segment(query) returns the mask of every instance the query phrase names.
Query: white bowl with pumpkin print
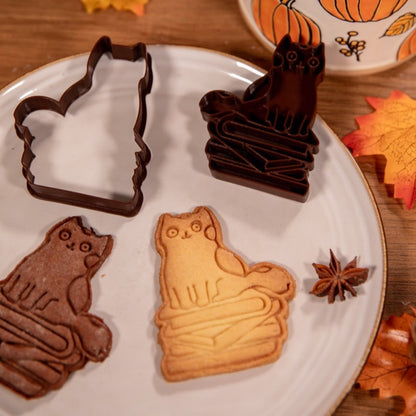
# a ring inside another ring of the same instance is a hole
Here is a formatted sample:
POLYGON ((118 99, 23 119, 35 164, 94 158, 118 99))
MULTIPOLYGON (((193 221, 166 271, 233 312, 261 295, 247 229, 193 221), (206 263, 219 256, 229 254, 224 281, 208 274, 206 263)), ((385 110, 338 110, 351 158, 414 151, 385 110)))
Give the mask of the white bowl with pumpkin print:
POLYGON ((326 43, 326 71, 333 74, 350 75, 377 72, 394 66, 416 55, 416 5, 414 0, 239 0, 241 12, 250 28, 264 45, 272 51, 285 34, 289 33, 293 41, 308 44, 326 43))

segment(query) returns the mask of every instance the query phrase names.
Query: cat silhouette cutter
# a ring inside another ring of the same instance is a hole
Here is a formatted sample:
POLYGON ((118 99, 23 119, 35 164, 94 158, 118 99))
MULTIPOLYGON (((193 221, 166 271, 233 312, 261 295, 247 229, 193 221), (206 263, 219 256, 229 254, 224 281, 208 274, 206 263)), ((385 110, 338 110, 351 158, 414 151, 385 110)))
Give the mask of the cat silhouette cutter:
POLYGON ((146 97, 151 91, 153 80, 152 61, 145 44, 139 42, 131 46, 114 44, 108 36, 102 36, 95 44, 89 55, 84 76, 65 90, 58 101, 48 96, 33 95, 23 99, 14 110, 15 128, 16 134, 24 143, 23 152, 21 160, 23 175, 26 179, 27 189, 36 198, 78 206, 124 216, 135 216, 139 211, 143 202, 143 194, 141 190, 141 186, 147 174, 147 166, 151 157, 150 150, 143 139, 147 118, 147 112, 146 97), (32 144, 36 138, 25 123, 26 118, 32 113, 41 110, 48 110, 65 116, 70 106, 83 95, 88 93, 92 87, 95 70, 101 58, 105 54, 109 55, 114 59, 129 61, 143 60, 145 64, 145 72, 138 82, 137 87, 139 105, 136 120, 132 127, 134 139, 139 151, 135 152, 136 166, 132 175, 133 194, 130 199, 119 198, 116 193, 111 197, 107 198, 96 195, 79 192, 74 189, 67 189, 45 185, 38 183, 32 170, 32 163, 36 156, 32 144))
POLYGON ((288 301, 295 296, 295 281, 286 269, 271 263, 260 263, 250 266, 236 254, 223 245, 220 223, 208 207, 197 207, 193 212, 177 215, 163 214, 159 220, 156 233, 156 247, 162 259, 160 271, 160 290, 163 303, 156 315, 155 320, 160 329, 159 338, 164 354, 162 361, 162 372, 167 380, 179 380, 251 367, 276 360, 287 336, 288 301), (232 349, 233 357, 229 355, 232 349))
POLYGON ((214 177, 226 180, 292 199, 305 202, 309 191, 308 175, 314 164, 313 154, 318 152, 319 142, 312 129, 316 111, 317 87, 323 79, 324 69, 324 45, 308 46, 292 42, 289 36, 285 36, 275 49, 271 68, 266 74, 249 85, 241 98, 228 91, 216 90, 206 93, 200 101, 200 109, 207 126, 210 136, 205 149, 209 162, 210 170, 214 177))

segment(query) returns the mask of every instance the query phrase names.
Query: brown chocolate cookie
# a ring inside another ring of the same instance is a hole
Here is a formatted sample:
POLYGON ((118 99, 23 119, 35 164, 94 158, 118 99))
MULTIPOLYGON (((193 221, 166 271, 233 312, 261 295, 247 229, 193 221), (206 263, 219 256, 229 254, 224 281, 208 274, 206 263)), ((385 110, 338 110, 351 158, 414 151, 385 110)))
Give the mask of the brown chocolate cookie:
POLYGON ((4 280, 0 281, 0 382, 27 398, 39 397, 54 389, 61 387, 70 373, 83 367, 89 360, 97 362, 105 359, 111 350, 112 334, 101 318, 88 313, 91 303, 91 287, 90 280, 111 252, 114 239, 109 235, 99 236, 91 229, 84 227, 80 217, 70 217, 58 223, 50 229, 41 245, 33 252, 24 258, 4 280))

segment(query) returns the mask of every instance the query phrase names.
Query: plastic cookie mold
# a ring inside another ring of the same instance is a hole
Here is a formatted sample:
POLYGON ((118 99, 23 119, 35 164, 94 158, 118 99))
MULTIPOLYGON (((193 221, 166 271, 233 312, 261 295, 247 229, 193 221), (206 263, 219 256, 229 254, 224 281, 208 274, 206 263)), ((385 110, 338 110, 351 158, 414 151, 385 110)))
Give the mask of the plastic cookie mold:
POLYGON ((286 35, 279 44, 274 53, 272 66, 268 73, 250 85, 241 99, 230 92, 217 90, 209 92, 200 100, 200 107, 203 117, 208 123, 210 137, 205 148, 209 163, 210 170, 214 177, 226 180, 296 200, 306 201, 309 190, 308 174, 313 167, 314 158, 313 154, 318 152, 319 141, 311 129, 316 114, 317 86, 323 79, 324 65, 324 45, 308 46, 291 42, 290 37, 286 35))
POLYGON ((143 195, 141 191, 141 185, 146 176, 146 166, 150 160, 150 151, 143 139, 147 116, 146 97, 151 91, 153 77, 152 72, 151 57, 143 43, 138 43, 131 46, 113 44, 109 37, 102 37, 96 43, 89 56, 85 75, 66 90, 58 101, 46 96, 32 96, 20 101, 14 112, 16 134, 24 141, 24 149, 21 161, 23 174, 26 178, 28 191, 37 198, 83 207, 126 216, 136 215, 140 210, 143 200, 143 195), (138 82, 138 89, 139 103, 138 114, 133 129, 135 141, 140 149, 135 155, 136 163, 132 178, 133 186, 133 196, 129 201, 101 197, 43 185, 36 183, 34 175, 31 170, 31 164, 35 156, 31 145, 35 138, 28 127, 23 124, 29 114, 38 110, 49 110, 60 114, 64 116, 72 103, 91 89, 95 69, 100 59, 105 54, 109 54, 115 59, 131 61, 144 60, 145 64, 145 74, 138 82))

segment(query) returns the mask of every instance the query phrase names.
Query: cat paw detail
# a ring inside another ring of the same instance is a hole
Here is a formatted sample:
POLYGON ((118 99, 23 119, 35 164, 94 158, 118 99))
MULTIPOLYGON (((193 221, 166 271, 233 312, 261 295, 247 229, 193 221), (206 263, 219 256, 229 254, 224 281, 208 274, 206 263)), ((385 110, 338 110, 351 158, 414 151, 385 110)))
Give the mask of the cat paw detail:
POLYGON ((178 215, 164 214, 160 217, 155 236, 156 248, 161 257, 160 278, 160 289, 162 304, 156 314, 155 321, 159 329, 159 340, 164 354, 161 365, 163 375, 167 381, 179 381, 191 378, 240 370, 272 362, 278 359, 288 335, 286 320, 289 314, 288 302, 294 298, 296 286, 294 279, 286 269, 271 263, 260 263, 250 266, 241 258, 226 247, 223 242, 221 227, 213 212, 206 207, 198 207, 192 212, 178 215))
POLYGON ((139 211, 143 201, 141 186, 146 176, 146 166, 150 160, 150 151, 143 139, 147 117, 146 96, 150 93, 153 79, 151 57, 143 43, 138 43, 131 46, 113 44, 109 38, 105 36, 97 41, 90 53, 85 74, 81 79, 67 89, 58 101, 46 96, 31 96, 21 101, 14 111, 15 127, 17 136, 24 141, 24 149, 21 161, 23 167, 22 172, 26 179, 29 192, 34 196, 41 199, 73 205, 125 216, 135 216, 139 211), (31 165, 35 155, 32 148, 32 143, 35 138, 28 127, 24 123, 26 117, 33 112, 40 110, 48 110, 65 116, 68 109, 75 101, 91 89, 96 66, 104 54, 109 54, 114 59, 130 61, 145 60, 145 74, 138 82, 138 91, 139 103, 138 114, 133 128, 134 139, 140 150, 135 153, 136 165, 132 176, 133 190, 133 196, 129 200, 105 198, 60 188, 56 188, 36 183, 34 174, 31 170, 31 165))
POLYGON ((27 398, 39 397, 62 386, 71 372, 81 368, 89 361, 103 361, 110 353, 112 341, 112 333, 100 317, 88 313, 91 303, 91 287, 90 280, 112 251, 113 240, 110 235, 99 236, 91 229, 84 227, 80 217, 70 217, 52 227, 39 247, 23 259, 6 278, 0 281, 0 382, 27 398), (85 257, 93 255, 98 259, 93 266, 88 267, 85 257), (83 284, 73 284, 82 280, 83 284))

